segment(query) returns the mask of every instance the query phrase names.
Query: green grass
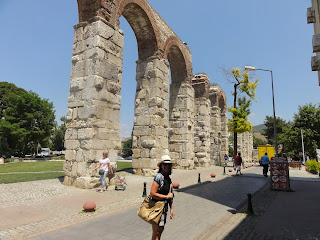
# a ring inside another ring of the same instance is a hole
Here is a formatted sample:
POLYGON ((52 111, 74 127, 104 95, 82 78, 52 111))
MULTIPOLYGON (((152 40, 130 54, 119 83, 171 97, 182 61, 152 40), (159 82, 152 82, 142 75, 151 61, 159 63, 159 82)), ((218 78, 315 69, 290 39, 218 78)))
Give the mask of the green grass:
POLYGON ((40 180, 53 179, 65 176, 63 172, 57 173, 53 172, 55 173, 29 173, 9 174, 0 174, 0 184, 4 183, 5 184, 21 182, 33 181, 40 180))
POLYGON ((117 162, 117 171, 120 171, 124 169, 131 168, 132 168, 132 162, 117 162))
POLYGON ((0 173, 17 172, 33 172, 52 171, 63 171, 63 161, 44 161, 42 162, 22 162, 6 164, 1 164, 0 167, 0 173))
MULTIPOLYGON (((59 172, 41 173, 47 171, 63 171, 63 161, 45 161, 43 162, 22 162, 7 164, 0 164, 0 173, 9 173, 7 174, 0 174, 0 184, 5 183, 3 184, 22 182, 41 180, 53 179, 65 176, 63 172, 59 172), (20 172, 16 174, 8 174, 11 172, 20 172), (26 173, 28 172, 35 172, 33 173, 26 173)), ((132 168, 132 162, 117 162, 117 171, 119 171, 132 168)))

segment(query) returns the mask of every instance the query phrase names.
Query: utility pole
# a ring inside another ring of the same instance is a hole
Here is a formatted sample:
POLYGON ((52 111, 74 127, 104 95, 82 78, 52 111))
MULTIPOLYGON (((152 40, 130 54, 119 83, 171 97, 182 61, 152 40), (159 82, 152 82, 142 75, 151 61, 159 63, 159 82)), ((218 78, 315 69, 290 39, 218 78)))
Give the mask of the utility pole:
POLYGON ((302 144, 303 158, 303 163, 305 163, 305 159, 304 146, 303 133, 302 128, 301 131, 302 144))

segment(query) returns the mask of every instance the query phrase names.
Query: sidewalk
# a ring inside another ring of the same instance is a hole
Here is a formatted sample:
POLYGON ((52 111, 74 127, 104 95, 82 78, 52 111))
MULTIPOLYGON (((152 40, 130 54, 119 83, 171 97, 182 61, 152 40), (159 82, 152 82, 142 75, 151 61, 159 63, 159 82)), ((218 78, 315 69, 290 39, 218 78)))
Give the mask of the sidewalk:
POLYGON ((214 225, 200 236, 197 240, 211 240, 215 239, 234 240, 244 239, 253 240, 271 239, 280 240, 294 239, 299 240, 314 239, 312 240, 320 239, 320 230, 319 226, 320 218, 320 206, 319 202, 320 196, 320 177, 306 172, 303 167, 301 170, 290 168, 291 187, 295 192, 271 191, 268 184, 252 197, 252 201, 253 209, 255 214, 251 216, 243 214, 247 209, 247 204, 238 211, 228 215, 219 223, 214 225))
MULTIPOLYGON (((153 178, 134 175, 126 172, 120 172, 119 174, 125 176, 128 184, 127 191, 115 191, 113 185, 104 193, 98 194, 95 189, 79 189, 62 185, 58 179, 47 180, 9 184, 0 184, 0 239, 24 239, 28 236, 35 234, 57 229, 92 219, 135 206, 136 210, 142 201, 143 183, 147 182, 147 192, 149 192, 153 178), (94 201, 97 205, 97 209, 95 213, 81 213, 83 204, 87 201, 94 201)), ((201 182, 210 181, 218 181, 229 176, 227 170, 227 175, 223 176, 223 167, 214 166, 209 168, 198 168, 195 170, 180 170, 174 169, 172 176, 172 180, 180 183, 180 188, 182 189, 192 185, 197 185, 198 179, 198 173, 201 173, 201 182), (212 172, 216 173, 217 177, 213 179, 209 176, 212 172)))
MULTIPOLYGON (((291 185, 296 192, 291 193, 270 191, 268 186, 259 191, 267 183, 268 179, 262 176, 262 168, 257 166, 243 170, 244 176, 234 176, 234 172, 223 175, 223 168, 215 166, 210 168, 200 168, 196 170, 173 170, 172 180, 180 183, 180 189, 175 191, 174 207, 176 216, 174 220, 169 219, 163 235, 163 239, 294 239, 292 238, 281 238, 281 229, 294 230, 299 229, 293 225, 300 219, 309 218, 319 209, 315 204, 319 198, 319 194, 314 190, 319 188, 319 176, 310 174, 303 170, 296 170, 290 169, 291 185), (253 194, 257 192, 252 198, 255 217, 250 217, 243 213, 246 209, 247 192, 253 194), (209 178, 212 172, 217 174, 216 179, 209 178), (270 232, 276 221, 279 227, 270 232), (198 173, 200 173, 202 183, 198 184, 198 173), (280 221, 282 215, 283 216, 287 225, 280 221), (277 234, 277 238, 272 238, 273 234, 277 234), (305 204, 309 210, 304 211, 305 204), (294 199, 298 198, 301 205, 294 199), (311 197, 305 198, 306 193, 311 197), (283 206, 275 203, 282 202, 283 206), (285 218, 289 213, 290 219, 285 218), (266 226, 262 230, 260 226, 266 226), (308 199, 308 204, 304 203, 308 199)), ((114 191, 112 185, 106 193, 99 194, 92 190, 78 189, 64 186, 57 180, 36 181, 31 183, 4 184, 0 185, 1 196, 0 201, 1 210, 0 221, 0 239, 24 239, 28 238, 37 239, 86 239, 90 238, 101 239, 150 239, 151 233, 151 227, 137 216, 136 212, 142 200, 143 182, 147 182, 147 193, 149 191, 153 178, 132 175, 124 172, 129 186, 126 191, 114 191), (97 211, 93 214, 81 213, 83 202, 93 200, 97 205, 97 211)), ((320 220, 314 216, 308 225, 310 230, 315 228, 312 222, 320 220)), ((311 232, 313 237, 315 232, 311 232)))
MULTIPOLYGON (((179 190, 175 191, 174 207, 176 216, 174 220, 169 219, 163 235, 163 239, 195 239, 229 212, 235 211, 236 207, 247 199, 247 193, 253 193, 260 189, 268 180, 261 175, 262 167, 254 167, 249 169, 245 169, 242 176, 227 175, 217 180, 212 180, 201 175, 202 184, 195 182, 187 187, 183 187, 179 190)), ((40 235, 32 239, 37 240, 44 239, 48 240, 53 239, 79 239, 79 240, 91 238, 98 239, 119 239, 123 240, 136 239, 138 240, 151 238, 151 225, 141 220, 136 214, 139 204, 125 210, 104 216, 66 228, 40 235)), ((197 171, 185 171, 178 175, 175 170, 172 176, 174 182, 178 177, 181 181, 186 180, 192 176, 197 182, 197 171)), ((139 203, 143 200, 141 198, 139 203)))

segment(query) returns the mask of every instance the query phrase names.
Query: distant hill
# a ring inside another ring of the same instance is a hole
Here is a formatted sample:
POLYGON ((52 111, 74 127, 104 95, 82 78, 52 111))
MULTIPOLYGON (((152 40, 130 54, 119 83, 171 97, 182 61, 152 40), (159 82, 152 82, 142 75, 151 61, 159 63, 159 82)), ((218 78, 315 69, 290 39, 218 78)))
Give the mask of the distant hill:
POLYGON ((258 125, 254 126, 253 125, 252 131, 256 133, 263 133, 263 130, 267 127, 263 124, 258 125))
POLYGON ((263 140, 266 144, 267 142, 267 138, 263 135, 260 133, 254 132, 253 135, 257 138, 263 140))

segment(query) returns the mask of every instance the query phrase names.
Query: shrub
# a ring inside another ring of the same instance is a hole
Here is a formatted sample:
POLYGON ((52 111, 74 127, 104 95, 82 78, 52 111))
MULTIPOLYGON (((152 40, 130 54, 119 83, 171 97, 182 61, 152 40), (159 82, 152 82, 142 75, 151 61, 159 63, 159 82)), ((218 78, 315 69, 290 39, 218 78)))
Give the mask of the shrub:
POLYGON ((14 159, 12 158, 6 158, 8 159, 4 159, 4 163, 14 162, 14 159))
POLYGON ((314 159, 312 160, 308 160, 305 164, 307 168, 311 171, 317 172, 320 168, 320 164, 314 159))

